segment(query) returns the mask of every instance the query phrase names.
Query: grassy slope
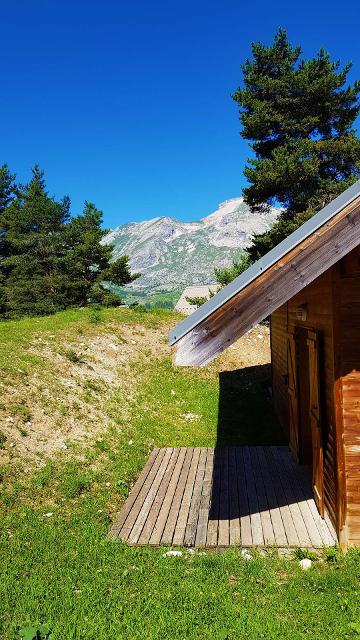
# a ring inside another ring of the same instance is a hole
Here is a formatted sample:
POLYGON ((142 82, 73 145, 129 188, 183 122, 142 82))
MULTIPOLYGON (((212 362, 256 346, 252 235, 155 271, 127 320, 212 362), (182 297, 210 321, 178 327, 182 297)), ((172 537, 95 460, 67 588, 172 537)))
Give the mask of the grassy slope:
MULTIPOLYGON (((12 639, 18 626, 48 622, 56 639, 80 638, 90 640, 164 638, 256 639, 261 638, 311 639, 355 637, 360 634, 358 600, 360 565, 358 551, 317 563, 309 573, 301 573, 297 561, 272 554, 246 562, 236 550, 192 556, 185 552, 182 558, 163 558, 163 549, 135 549, 106 539, 110 522, 154 445, 212 445, 216 442, 264 442, 282 439, 262 390, 266 371, 255 369, 222 377, 222 393, 233 401, 231 414, 223 398, 218 421, 218 365, 202 370, 172 369, 169 354, 143 351, 117 373, 122 383, 105 388, 92 386, 90 394, 77 387, 81 399, 74 411, 98 411, 103 417, 103 431, 62 450, 32 469, 6 443, 2 470, 0 550, 1 573, 0 590, 2 638, 12 639), (186 419, 188 412, 196 415, 195 419, 186 419)), ((15 409, 5 391, 20 389, 14 406, 23 406, 15 420, 27 419, 36 402, 46 407, 50 430, 52 413, 59 420, 56 404, 46 403, 46 397, 32 397, 34 375, 37 392, 48 385, 67 413, 74 410, 73 398, 64 395, 54 363, 65 366, 60 352, 103 336, 122 335, 125 326, 141 339, 151 331, 159 331, 159 341, 176 317, 166 313, 139 314, 128 310, 102 312, 102 323, 83 309, 43 319, 24 320, 0 325, 0 361, 6 413, 15 409), (37 354, 34 346, 43 340, 51 344, 37 354)), ((75 362, 68 374, 72 380, 87 365, 75 362)), ((21 428, 16 420, 13 428, 21 428)))

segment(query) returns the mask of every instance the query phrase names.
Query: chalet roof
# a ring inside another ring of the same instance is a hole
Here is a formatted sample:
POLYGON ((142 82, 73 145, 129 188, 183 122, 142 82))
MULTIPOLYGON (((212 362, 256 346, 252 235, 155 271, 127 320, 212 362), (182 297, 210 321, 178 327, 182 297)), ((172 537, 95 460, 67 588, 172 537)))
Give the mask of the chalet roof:
POLYGON ((178 324, 169 334, 170 344, 176 346, 175 363, 181 365, 204 365, 211 360, 260 321, 265 318, 329 268, 360 243, 360 180, 359 180, 307 221, 299 228, 198 309, 190 316, 178 324))

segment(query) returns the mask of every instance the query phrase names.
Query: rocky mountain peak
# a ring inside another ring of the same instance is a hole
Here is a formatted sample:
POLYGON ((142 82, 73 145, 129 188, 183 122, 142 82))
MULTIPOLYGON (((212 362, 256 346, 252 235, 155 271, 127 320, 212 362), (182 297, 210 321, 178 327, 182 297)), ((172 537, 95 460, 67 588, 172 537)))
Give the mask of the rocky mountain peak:
POLYGON ((267 214, 252 214, 242 197, 235 197, 220 203, 217 209, 199 221, 191 222, 183 222, 171 217, 157 217, 146 221, 121 225, 106 235, 102 242, 114 245, 114 258, 125 254, 129 255, 132 270, 141 273, 141 277, 130 286, 152 293, 158 291, 178 289, 191 285, 208 284, 214 282, 214 268, 229 265, 250 242, 252 234, 264 232, 270 228, 279 214, 279 210, 273 207, 267 214))

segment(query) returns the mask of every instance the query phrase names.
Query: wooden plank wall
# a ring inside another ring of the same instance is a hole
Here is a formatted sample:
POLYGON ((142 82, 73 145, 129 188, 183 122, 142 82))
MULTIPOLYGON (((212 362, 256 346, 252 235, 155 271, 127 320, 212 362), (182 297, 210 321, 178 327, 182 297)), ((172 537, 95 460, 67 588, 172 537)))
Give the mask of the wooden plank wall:
POLYGON ((285 395, 287 391, 284 376, 287 372, 286 356, 287 350, 287 331, 292 332, 296 326, 318 329, 322 337, 321 346, 321 366, 323 373, 323 385, 324 393, 323 420, 325 436, 324 449, 324 464, 325 506, 333 524, 337 529, 337 489, 335 423, 334 386, 333 312, 332 281, 332 269, 329 269, 280 308, 272 316, 272 354, 274 389, 274 406, 280 420, 283 421, 288 405, 288 401, 285 395), (307 318, 305 322, 297 319, 296 308, 305 304, 307 308, 307 318))
POLYGON ((274 409, 277 415, 281 425, 286 435, 289 436, 289 411, 287 381, 287 342, 286 338, 287 330, 287 304, 280 306, 271 316, 270 325, 272 369, 272 381, 274 409))
POLYGON ((346 500, 344 505, 345 543, 360 546, 360 249, 359 247, 340 261, 337 269, 336 290, 336 297, 338 313, 338 365, 336 375, 337 379, 339 411, 339 430, 343 432, 343 450, 345 474, 343 484, 346 500))

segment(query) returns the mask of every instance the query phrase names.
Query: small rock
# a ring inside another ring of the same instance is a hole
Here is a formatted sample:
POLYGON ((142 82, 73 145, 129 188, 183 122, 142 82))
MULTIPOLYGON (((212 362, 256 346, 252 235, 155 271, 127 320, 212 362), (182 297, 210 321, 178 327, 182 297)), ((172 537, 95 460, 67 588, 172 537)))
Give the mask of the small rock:
POLYGON ((188 554, 191 555, 195 555, 195 549, 191 548, 188 549, 188 554))
POLYGON ((132 445, 133 444, 133 440, 129 440, 128 443, 128 445, 132 445))
POLYGON ((252 560, 252 556, 250 552, 246 549, 242 549, 241 551, 241 555, 243 558, 244 559, 248 561, 248 560, 252 560))
POLYGON ((180 551, 175 550, 171 550, 169 551, 164 553, 163 556, 164 557, 180 557, 184 554, 180 551))
POLYGON ((171 395, 174 396, 176 395, 175 389, 174 391, 172 388, 171 393, 171 395))
POLYGON ((9 415, 6 419, 6 422, 10 424, 14 423, 14 418, 10 416, 9 415))
POLYGON ((312 564, 312 563, 311 559, 305 558, 301 560, 300 559, 299 564, 300 566, 303 571, 305 571, 311 568, 312 564))
POLYGON ((198 414, 192 413, 184 413, 186 414, 181 414, 181 418, 182 416, 185 420, 192 421, 198 419, 199 419, 200 416, 198 414))
POLYGON ((134 340, 129 341, 131 342, 131 344, 135 345, 138 343, 134 340))
POLYGON ((43 513, 43 517, 49 517, 53 516, 53 512, 48 512, 44 514, 43 513))
POLYGON ((9 446, 11 447, 9 448, 14 448, 15 447, 15 443, 13 442, 11 442, 9 446))

